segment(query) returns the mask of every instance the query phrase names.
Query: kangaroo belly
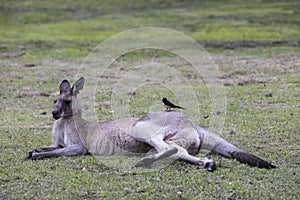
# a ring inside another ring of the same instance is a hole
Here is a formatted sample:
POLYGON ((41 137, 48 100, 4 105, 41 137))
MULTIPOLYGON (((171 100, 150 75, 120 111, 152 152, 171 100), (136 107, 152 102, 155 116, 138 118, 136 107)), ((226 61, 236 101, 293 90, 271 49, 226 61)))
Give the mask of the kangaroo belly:
POLYGON ((87 129, 88 133, 84 143, 87 149, 91 154, 98 155, 124 154, 128 155, 136 153, 146 153, 149 148, 149 145, 143 142, 141 142, 133 138, 130 134, 130 128, 132 124, 135 120, 135 118, 123 118, 125 119, 114 120, 114 121, 91 124, 87 129))

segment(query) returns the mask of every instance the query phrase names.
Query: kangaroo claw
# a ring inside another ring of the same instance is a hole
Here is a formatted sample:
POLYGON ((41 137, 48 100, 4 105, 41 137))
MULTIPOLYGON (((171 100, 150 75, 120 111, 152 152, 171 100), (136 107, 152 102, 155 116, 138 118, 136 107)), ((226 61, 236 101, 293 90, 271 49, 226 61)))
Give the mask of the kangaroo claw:
POLYGON ((31 152, 28 152, 26 156, 23 160, 27 160, 32 159, 32 157, 33 151, 29 151, 31 152))
POLYGON ((39 152, 35 149, 33 150, 28 152, 26 156, 23 160, 26 160, 33 159, 33 153, 39 152))

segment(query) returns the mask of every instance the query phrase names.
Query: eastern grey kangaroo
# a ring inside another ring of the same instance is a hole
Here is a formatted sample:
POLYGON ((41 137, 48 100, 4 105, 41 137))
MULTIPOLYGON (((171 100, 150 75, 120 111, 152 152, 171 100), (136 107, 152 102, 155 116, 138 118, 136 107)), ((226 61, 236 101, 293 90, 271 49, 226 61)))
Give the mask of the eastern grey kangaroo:
POLYGON ((81 110, 77 98, 78 92, 83 89, 84 82, 84 78, 79 78, 72 87, 68 80, 63 80, 60 85, 60 94, 54 102, 52 115, 55 120, 52 132, 52 146, 33 150, 28 153, 25 159, 40 159, 52 157, 83 155, 87 154, 102 155, 120 154, 141 153, 145 153, 146 156, 141 159, 135 166, 147 166, 160 159, 168 157, 174 159, 178 159, 206 167, 210 171, 215 170, 216 166, 214 161, 206 158, 199 158, 194 156, 199 152, 200 148, 206 148, 227 158, 233 158, 243 163, 262 168, 275 168, 276 166, 240 149, 214 134, 196 124, 183 113, 174 111, 165 111, 151 112, 138 118, 134 117, 123 118, 111 121, 96 123, 88 122, 81 117, 81 110), (210 137, 215 137, 215 140, 206 139, 210 137))

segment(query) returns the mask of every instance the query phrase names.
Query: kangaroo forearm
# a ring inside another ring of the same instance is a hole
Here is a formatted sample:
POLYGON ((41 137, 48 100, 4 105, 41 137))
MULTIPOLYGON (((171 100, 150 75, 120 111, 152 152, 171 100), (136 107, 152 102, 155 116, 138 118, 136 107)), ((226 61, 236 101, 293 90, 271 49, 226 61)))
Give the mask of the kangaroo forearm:
POLYGON ((37 149, 34 150, 34 152, 38 153, 51 151, 62 148, 62 147, 57 146, 53 147, 51 146, 49 147, 45 147, 37 149))
POLYGON ((85 149, 85 148, 80 145, 73 145, 63 148, 55 149, 51 151, 37 152, 32 154, 32 159, 38 159, 49 158, 53 157, 68 156, 83 155, 87 153, 85 149))

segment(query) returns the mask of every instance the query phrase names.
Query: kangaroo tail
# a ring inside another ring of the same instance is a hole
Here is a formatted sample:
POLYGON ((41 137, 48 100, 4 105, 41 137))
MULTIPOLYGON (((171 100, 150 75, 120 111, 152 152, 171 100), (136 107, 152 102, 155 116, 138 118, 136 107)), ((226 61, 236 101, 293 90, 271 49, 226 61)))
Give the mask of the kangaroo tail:
POLYGON ((219 138, 219 139, 214 146, 212 150, 213 152, 223 156, 227 158, 235 159, 242 163, 249 164, 247 165, 254 166, 260 168, 265 168, 267 169, 276 168, 276 166, 252 154, 245 152, 242 150, 231 144, 225 140, 221 138, 219 138))

